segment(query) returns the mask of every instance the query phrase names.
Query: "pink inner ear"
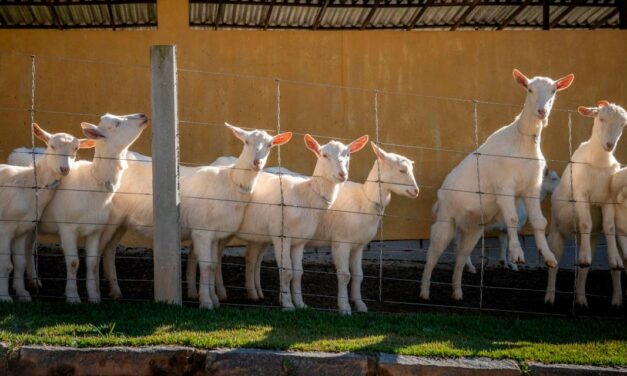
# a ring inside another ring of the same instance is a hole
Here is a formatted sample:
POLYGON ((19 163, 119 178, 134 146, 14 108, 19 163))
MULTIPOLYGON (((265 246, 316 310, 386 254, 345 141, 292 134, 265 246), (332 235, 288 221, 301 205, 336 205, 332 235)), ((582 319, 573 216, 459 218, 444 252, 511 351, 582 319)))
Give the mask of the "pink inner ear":
POLYGON ((570 74, 570 75, 560 79, 556 82, 556 86, 557 90, 562 90, 568 88, 572 83, 574 79, 574 75, 570 74))
POLYGON ((514 77, 518 83, 527 88, 528 84, 528 80, 526 76, 519 71, 520 70, 515 69, 513 72, 514 77))
POLYGON ((320 147, 316 140, 312 137, 308 135, 306 135, 305 138, 305 142, 308 148, 313 151, 317 154, 319 154, 319 147, 320 147))
POLYGON ((367 142, 368 142, 369 138, 367 135, 365 135, 356 140, 349 145, 349 151, 352 153, 359 151, 364 147, 367 142))
POLYGON ((610 104, 609 102, 605 100, 602 100, 597 103, 598 108, 599 107, 603 107, 611 105, 610 104))
POLYGON ((273 137, 272 144, 275 145, 281 145, 290 141, 292 137, 292 133, 290 132, 286 132, 277 135, 273 137))

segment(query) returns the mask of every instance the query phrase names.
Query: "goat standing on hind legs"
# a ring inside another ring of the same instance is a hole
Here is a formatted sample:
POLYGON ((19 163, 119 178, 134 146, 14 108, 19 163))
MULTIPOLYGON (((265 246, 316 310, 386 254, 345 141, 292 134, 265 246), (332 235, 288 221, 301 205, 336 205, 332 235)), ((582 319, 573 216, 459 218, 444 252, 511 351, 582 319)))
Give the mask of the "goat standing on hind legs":
MULTIPOLYGON (((561 183, 553 194, 551 209, 552 215, 549 230, 549 242, 558 260, 563 253, 565 240, 573 238, 573 232, 578 232, 579 240, 578 271, 576 289, 576 304, 587 306, 585 287, 586 279, 595 249, 591 235, 603 231, 607 241, 608 262, 611 269, 614 289, 612 306, 622 305, 622 294, 620 286, 620 270, 624 266, 617 247, 615 227, 622 228, 622 205, 612 193, 617 191, 613 176, 619 172, 620 164, 612 154, 627 122, 627 112, 620 106, 601 100, 596 107, 578 107, 580 115, 594 118, 592 133, 589 140, 580 144, 571 157, 571 162, 566 166, 561 183)), ((554 304, 557 268, 549 270, 547 288, 545 296, 545 303, 554 304)))
POLYGON ((555 81, 545 77, 536 77, 529 79, 515 68, 513 72, 515 80, 528 91, 522 111, 512 123, 496 131, 474 152, 465 157, 447 176, 437 194, 438 200, 434 206, 435 222, 431 228, 431 240, 423 273, 420 298, 428 300, 432 272, 440 256, 451 241, 457 230, 461 236, 456 252, 456 261, 453 276, 453 299, 461 300, 463 295, 461 287, 462 273, 467 259, 482 234, 482 223, 490 223, 500 215, 508 225, 509 252, 512 263, 525 263, 524 254, 519 242, 517 231, 518 219, 515 202, 517 198, 523 198, 534 233, 537 248, 550 268, 556 267, 557 262, 548 245, 545 236, 546 220, 541 211, 539 199, 543 173, 546 163, 540 147, 542 129, 546 126, 556 93, 569 87, 575 76, 571 74, 555 81))

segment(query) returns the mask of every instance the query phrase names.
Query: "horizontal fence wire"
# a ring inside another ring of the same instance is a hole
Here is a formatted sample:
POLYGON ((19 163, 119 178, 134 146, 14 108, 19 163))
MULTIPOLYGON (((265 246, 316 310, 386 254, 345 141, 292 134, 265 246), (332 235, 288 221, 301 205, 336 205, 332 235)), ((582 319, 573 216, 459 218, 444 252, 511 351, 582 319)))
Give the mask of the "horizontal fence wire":
MULTIPOLYGON (((280 89, 283 84, 364 92, 373 94, 376 144, 385 147, 406 148, 475 157, 478 162, 480 158, 505 158, 529 160, 543 160, 570 166, 588 163, 569 160, 534 158, 476 152, 479 146, 477 116, 478 106, 496 106, 522 108, 520 104, 441 96, 425 95, 417 93, 281 78, 186 68, 178 68, 178 74, 198 74, 242 80, 264 81, 276 84, 276 128, 259 128, 247 124, 240 127, 247 130, 258 129, 273 134, 288 130, 281 127, 281 106, 280 89), (378 99, 379 95, 401 95, 416 98, 452 102, 465 103, 472 107, 474 112, 475 150, 458 150, 452 148, 384 142, 379 139, 378 99)), ((484 273, 489 261, 496 261, 500 259, 489 257, 489 253, 501 248, 486 245, 484 233, 481 238, 480 251, 481 271, 479 283, 462 283, 461 288, 480 289, 479 306, 407 301, 400 301, 382 296, 384 289, 389 283, 414 283, 421 286, 420 276, 416 268, 416 279, 385 275, 384 263, 396 260, 385 258, 385 252, 408 252, 424 254, 428 253, 428 249, 384 244, 384 219, 409 221, 422 224, 439 222, 433 218, 408 217, 375 210, 366 211, 337 209, 332 207, 328 209, 305 205, 287 204, 282 196, 280 203, 254 202, 213 197, 181 195, 181 200, 200 200, 273 206, 280 206, 283 220, 285 208, 334 211, 351 215, 355 214, 378 217, 379 238, 370 242, 366 247, 378 250, 378 274, 351 274, 351 276, 378 281, 378 298, 363 298, 363 301, 390 306, 404 306, 484 312, 565 317, 570 316, 587 317, 575 311, 575 284, 572 291, 556 289, 554 293, 562 295, 573 295, 573 310, 567 314, 561 313, 485 307, 483 291, 544 293, 546 289, 541 289, 507 286, 490 286, 485 283, 484 273)), ((37 114, 65 115, 80 117, 100 117, 101 114, 78 111, 65 111, 35 108, 35 55, 0 52, 0 57, 10 55, 28 57, 32 62, 32 94, 30 107, 0 106, 0 111, 29 113, 33 123, 37 114)), ((33 223, 37 233, 41 233, 40 225, 121 226, 133 230, 153 228, 151 224, 107 223, 94 223, 75 221, 48 221, 37 216, 33 219, 17 218, 0 218, 0 222, 33 223)), ((102 64, 128 68, 149 70, 150 66, 121 62, 72 58, 45 54, 37 56, 38 61, 52 60, 85 64, 102 64)), ((422 189, 447 191, 472 194, 481 201, 483 197, 493 196, 498 197, 507 196, 519 198, 540 199, 540 197, 524 197, 496 192, 487 192, 479 185, 477 190, 442 188, 437 181, 422 185, 419 180, 418 187, 422 189)), ((182 230, 204 231, 244 236, 286 237, 282 224, 280 234, 264 234, 226 231, 218 228, 203 228, 183 225, 182 230)), ((46 259, 65 258, 63 253, 42 252, 36 241, 33 251, 37 258, 37 271, 46 259)), ((0 189, 21 189, 34 190, 37 198, 40 191, 53 189, 36 182, 33 186, 14 186, 0 183, 0 189)), ((292 271, 303 272, 307 275, 336 277, 338 272, 292 267, 292 271)), ((184 119, 179 121, 179 125, 223 127, 223 123, 184 119)), ((152 255, 129 255, 124 252, 115 256, 116 260, 130 260, 152 262, 152 255)), ((110 157, 94 156, 93 160, 129 161, 133 163, 151 164, 151 161, 139 160, 133 157, 110 157)), ((595 202, 557 198, 551 200, 569 202, 574 208, 575 203, 584 203, 597 206, 623 204, 616 202, 595 202)), ((373 183, 378 185, 379 192, 383 192, 382 183, 413 187, 413 185, 382 180, 380 174, 376 180, 364 179, 363 184, 373 183)), ((106 190, 62 187, 55 190, 79 193, 112 193, 106 190)), ((571 117, 575 110, 554 108, 553 111, 567 113, 569 121, 569 155, 572 155, 572 144, 571 117)), ((597 234, 598 231, 587 233, 574 228, 575 246, 566 245, 565 252, 578 251, 577 236, 585 234, 597 234)), ((124 278, 116 278, 120 283, 154 283, 152 278, 124 278)), ((305 297, 337 301, 338 296, 317 293, 301 293, 305 297)), ((223 306, 245 306, 281 308, 273 304, 247 304, 223 302, 223 306)), ((41 276, 38 271, 37 280, 62 282, 68 280, 63 276, 41 276)), ((330 244, 330 239, 289 236, 293 239, 330 244)), ((322 134, 311 134, 315 138, 344 141, 353 141, 351 139, 322 134)), ((135 192, 116 191, 115 195, 151 196, 153 192, 135 192)), ((220 266, 246 268, 245 264, 218 260, 220 266)), ((261 265, 264 271, 281 272, 284 268, 280 266, 261 265)), ((182 165, 192 170, 206 164, 183 161, 182 165)), ((365 244, 347 240, 333 240, 333 243, 360 246, 365 244)), ((37 299, 61 299, 62 295, 46 295, 37 293, 37 299)), ((264 292, 273 294, 298 293, 264 288, 264 292)), ((277 172, 278 180, 291 179, 289 172, 277 172)), ((613 297, 595 293, 586 293, 588 297, 609 299, 613 297)), ((434 286, 453 286, 451 282, 431 281, 434 286)), ((230 290, 246 290, 243 286, 228 284, 226 288, 230 290)), ((121 301, 144 301, 152 299, 122 297, 121 301)), ((36 154, 30 151, 13 151, 26 154, 35 162, 36 154)), ((283 168, 281 161, 281 146, 277 150, 279 167, 283 168)), ((415 265, 424 264, 424 260, 405 261, 415 265)), ((80 254, 80 258, 102 257, 98 255, 80 254)), ((60 154, 44 152, 37 155, 64 156, 60 154)), ((90 278, 76 277, 75 281, 86 282, 90 278)), ((479 224, 483 228, 489 224, 483 218, 479 224)), ((292 131, 293 135, 302 136, 306 133, 292 131)), ((448 249, 443 253, 452 255, 456 252, 448 249)), ((203 260, 200 265, 217 263, 203 260)), ((519 230, 519 226, 504 226, 513 229, 519 230)), ((182 259, 187 260, 185 252, 181 252, 182 259)), ((33 132, 31 148, 35 146, 33 132)), ((240 169, 234 166, 220 168, 240 169)), ((336 310, 317 307, 321 310, 336 310)), ((195 301, 184 300, 195 305, 195 301)), ((476 171, 479 177, 479 163, 476 171)), ((387 312, 384 308, 377 311, 387 312)))

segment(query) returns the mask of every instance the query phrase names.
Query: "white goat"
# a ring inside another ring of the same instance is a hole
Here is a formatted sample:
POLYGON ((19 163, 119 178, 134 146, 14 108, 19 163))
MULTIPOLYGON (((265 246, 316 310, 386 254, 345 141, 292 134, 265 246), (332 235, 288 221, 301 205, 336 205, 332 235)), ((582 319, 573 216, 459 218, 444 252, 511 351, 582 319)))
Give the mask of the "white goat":
MULTIPOLYGON (((327 209, 335 202, 342 184, 347 180, 350 155, 362 149, 368 141, 368 135, 362 136, 348 145, 333 140, 321 147, 311 135, 304 135, 305 144, 318 158, 312 177, 303 177, 288 175, 276 175, 264 172, 260 176, 258 186, 246 210, 244 219, 235 236, 251 244, 266 244, 271 242, 274 246, 275 256, 280 272, 280 294, 282 306, 286 309, 302 308, 306 307, 301 294, 302 260, 304 247, 308 240, 314 237, 317 227, 327 209)), ((195 296, 195 285, 194 280, 195 266, 193 258, 188 268, 188 295, 195 296)))
MULTIPOLYGON (((351 299, 354 303, 358 312, 367 312, 367 307, 361 296, 361 284, 363 280, 362 261, 363 249, 376 235, 383 212, 391 200, 392 193, 412 198, 416 198, 420 192, 413 175, 413 162, 400 155, 386 152, 375 144, 370 143, 377 158, 364 184, 348 181, 342 186, 337 198, 329 210, 325 211, 312 240, 307 241, 306 247, 331 246, 338 282, 338 307, 341 314, 351 314, 348 292, 348 284, 351 280, 351 299)), ((253 301, 263 297, 260 281, 261 263, 265 247, 252 242, 246 249, 246 288, 249 296, 253 301)), ((299 290, 293 294, 302 294, 299 290)))
POLYGON ((99 274, 99 243, 101 234, 108 224, 112 199, 127 166, 126 159, 127 149, 140 135, 147 123, 147 117, 143 114, 136 114, 120 116, 108 114, 102 116, 99 125, 82 122, 81 126, 85 135, 89 138, 95 140, 95 154, 92 162, 78 161, 74 171, 62 180, 59 190, 42 215, 42 232, 59 234, 65 258, 67 275, 65 293, 67 303, 80 303, 77 285, 77 272, 79 264, 78 251, 78 237, 85 237, 86 259, 86 282, 89 301, 93 303, 100 303, 99 274))
MULTIPOLYGON (((608 264, 613 271, 613 278, 620 277, 620 270, 624 266, 616 244, 615 227, 615 198, 611 196, 610 185, 613 175, 621 168, 614 156, 613 152, 627 122, 627 112, 619 106, 602 100, 597 107, 579 107, 578 110, 581 115, 595 118, 590 139, 582 143, 573 154, 570 162, 564 170, 562 181, 552 196, 552 213, 549 231, 549 243, 558 260, 562 256, 564 249, 564 241, 571 238, 574 231, 578 230, 580 235, 578 265, 579 269, 576 286, 576 304, 587 306, 587 300, 585 294, 585 283, 595 248, 592 244, 591 234, 602 230, 607 240, 608 264)), ((545 302, 553 304, 555 297, 555 286, 558 267, 548 270, 548 279, 545 302)), ((613 293, 612 305, 622 305, 622 298, 616 294, 622 294, 619 289, 613 293)))
MULTIPOLYGON (((627 168, 622 168, 612 176, 611 185, 612 198, 616 200, 615 217, 616 229, 618 244, 623 254, 624 264, 627 263, 627 176, 627 168)), ((613 302, 616 307, 622 305, 622 300, 621 277, 619 272, 613 270, 611 273, 613 285, 613 302)))
MULTIPOLYGON (((500 251, 500 264, 505 268, 510 268, 514 271, 518 271, 518 266, 508 260, 507 253, 508 248, 507 225, 502 218, 500 220, 489 225, 487 225, 485 231, 490 232, 498 231, 499 235, 500 251)), ((545 199, 548 194, 553 192, 559 183, 560 179, 559 175, 554 171, 546 169, 545 170, 541 187, 540 198, 541 203, 545 199)), ((527 212, 525 208, 525 204, 523 199, 519 198, 516 201, 516 212, 519 220, 517 231, 520 231, 525 225, 528 219, 527 212)), ((469 256, 466 265, 466 270, 475 275, 476 269, 472 263, 471 256, 469 256)), ((459 243, 458 234, 456 234, 456 242, 459 243)))
MULTIPOLYGON (((193 168, 180 166, 182 239, 194 239, 195 252, 202 252, 201 256, 207 263, 211 253, 211 243, 232 235, 239 227, 246 206, 256 185, 258 174, 265 164, 272 147, 287 143, 291 138, 291 132, 282 133, 273 137, 260 130, 247 131, 231 125, 226 124, 236 137, 242 141, 244 146, 240 155, 232 167, 226 168, 207 167, 193 168)), ((122 180, 121 191, 130 193, 116 195, 113 201, 113 209, 110 221, 118 225, 109 227, 102 237, 105 275, 110 284, 110 296, 117 298, 121 296, 115 269, 115 252, 117 244, 129 227, 152 240, 153 211, 152 200, 152 167, 150 158, 134 152, 131 158, 139 160, 129 163, 129 172, 122 180)), ((213 271, 206 269, 202 277, 202 292, 201 307, 209 308, 218 307, 219 303, 214 291, 209 285, 214 283, 213 271)), ((215 262, 208 264, 215 270, 215 262)))
POLYGON ((545 162, 540 147, 541 131, 546 126, 556 92, 568 88, 574 79, 572 74, 555 81, 549 78, 537 77, 530 80, 515 68, 513 73, 515 80, 528 91, 522 111, 512 123, 496 131, 474 152, 470 154, 457 166, 447 176, 437 194, 438 200, 435 204, 436 221, 431 228, 431 240, 423 273, 420 297, 429 300, 431 274, 440 256, 458 230, 462 234, 457 248, 456 263, 453 275, 453 299, 461 300, 463 295, 461 287, 462 273, 467 259, 482 233, 481 223, 490 223, 500 215, 507 222, 510 257, 513 263, 524 263, 524 256, 517 234, 518 219, 515 202, 517 197, 523 198, 533 227, 537 247, 550 267, 555 267, 557 263, 548 246, 545 236, 546 220, 541 212, 539 196, 545 162))
POLYGON ((80 140, 66 133, 51 134, 40 128, 37 124, 33 123, 32 128, 35 136, 46 143, 47 147, 40 155, 33 168, 33 157, 31 149, 21 148, 12 153, 21 157, 11 158, 12 163, 19 159, 27 166, 0 165, 0 220, 0 288, 0 301, 12 301, 8 288, 8 278, 14 266, 13 285, 19 300, 30 301, 30 295, 24 286, 24 274, 27 262, 26 248, 29 238, 33 239, 33 232, 35 228, 35 220, 41 218, 43 212, 53 197, 62 177, 66 177, 74 166, 76 151, 80 148, 87 148, 95 146, 91 140, 80 140), (13 265, 10 261, 13 252, 13 265), (31 189, 36 185, 38 190, 31 189), (26 162, 27 157, 31 160, 26 162))

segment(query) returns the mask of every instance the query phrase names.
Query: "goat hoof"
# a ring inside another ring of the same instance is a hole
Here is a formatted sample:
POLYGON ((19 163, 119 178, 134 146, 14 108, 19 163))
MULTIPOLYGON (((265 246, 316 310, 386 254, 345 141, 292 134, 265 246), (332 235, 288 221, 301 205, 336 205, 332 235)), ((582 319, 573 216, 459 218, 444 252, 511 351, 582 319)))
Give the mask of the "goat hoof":
POLYGON ((552 269, 557 267, 557 262, 552 260, 545 260, 545 264, 547 267, 552 269))
POLYGON ((296 308, 293 306, 285 306, 287 307, 282 307, 282 310, 285 311, 295 311, 296 308))
POLYGON ((364 301, 358 301, 360 302, 355 302, 356 310, 361 313, 365 313, 368 312, 368 309, 365 303, 362 302, 364 301))
POLYGON ((88 301, 89 303, 94 304, 100 304, 101 302, 101 298, 99 297, 95 298, 89 298, 88 301))
POLYGON ((348 309, 344 308, 345 309, 339 309, 339 314, 342 315, 347 316, 351 315, 351 310, 349 307, 348 309))
POLYGON ((588 308, 588 303, 586 298, 584 295, 583 297, 577 296, 576 300, 576 304, 581 307, 584 308, 588 308))
POLYGON ((213 310, 214 308, 213 303, 211 302, 200 302, 199 304, 199 308, 204 309, 213 310))
POLYGON ((420 294, 420 298, 424 300, 430 300, 429 292, 423 293, 425 292, 421 292, 420 294))
POLYGON ((122 295, 121 291, 117 290, 118 291, 110 291, 108 295, 109 295, 110 298, 114 300, 118 300, 122 298, 123 295, 122 295))
POLYGON ((38 279, 31 279, 33 280, 29 280, 29 286, 34 289, 37 289, 42 287, 42 284, 40 280, 38 279))
POLYGON ((81 302, 80 297, 66 297, 66 302, 70 304, 80 304, 81 302))
POLYGON ((7 296, 1 296, 0 298, 0 302, 13 302, 13 300, 10 296, 6 295, 7 296))
POLYGON ((622 296, 620 297, 616 297, 612 299, 611 306, 614 308, 620 308, 622 305, 622 296))
POLYGON ((18 296, 18 301, 23 302, 31 302, 32 300, 31 296, 29 295, 20 295, 22 296, 18 296))
POLYGON ((463 293, 460 291, 456 291, 452 293, 452 299, 456 301, 460 301, 463 300, 463 293))
POLYGON ((554 299, 555 299, 554 295, 545 295, 544 302, 546 305, 550 305, 553 306, 554 304, 554 299))

